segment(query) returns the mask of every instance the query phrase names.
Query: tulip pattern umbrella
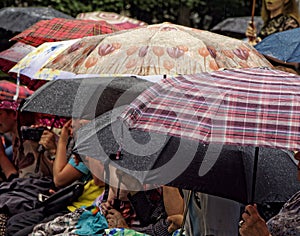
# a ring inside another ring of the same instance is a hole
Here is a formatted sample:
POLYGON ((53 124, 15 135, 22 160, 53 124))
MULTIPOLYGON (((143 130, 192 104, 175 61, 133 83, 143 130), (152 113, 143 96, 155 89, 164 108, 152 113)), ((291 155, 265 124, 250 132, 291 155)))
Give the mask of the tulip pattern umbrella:
POLYGON ((102 20, 106 21, 110 24, 112 24, 122 28, 123 29, 129 29, 147 25, 145 22, 125 16, 112 12, 98 11, 94 11, 96 12, 85 12, 81 13, 76 16, 77 19, 94 20, 102 20))
POLYGON ((67 71, 79 74, 125 74, 148 75, 163 74, 167 75, 190 74, 217 70, 221 68, 238 68, 257 67, 261 66, 272 67, 270 63, 249 44, 240 40, 231 38, 205 31, 168 23, 151 25, 129 30, 117 32, 113 34, 89 37, 84 38, 79 41, 67 49, 45 65, 45 68, 61 71, 67 71))
POLYGON ((40 45, 45 42, 53 42, 81 38, 87 36, 112 33, 120 30, 116 27, 110 24, 105 21, 100 21, 68 19, 60 18, 54 18, 49 20, 43 20, 38 22, 12 38, 11 40, 16 40, 36 47, 40 45))

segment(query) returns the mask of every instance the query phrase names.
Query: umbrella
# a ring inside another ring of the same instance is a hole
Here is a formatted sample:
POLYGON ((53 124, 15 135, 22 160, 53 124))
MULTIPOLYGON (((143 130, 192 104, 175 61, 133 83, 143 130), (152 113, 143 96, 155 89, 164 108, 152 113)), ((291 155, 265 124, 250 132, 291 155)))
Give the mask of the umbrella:
POLYGON ((26 87, 24 86, 19 86, 12 82, 4 80, 0 80, 0 101, 16 101, 19 103, 24 99, 31 95, 33 92, 26 87), (16 99, 16 94, 18 95, 16 99))
POLYGON ((62 18, 70 19, 74 18, 54 9, 49 7, 5 7, 7 8, 2 8, 0 11, 0 28, 11 31, 16 32, 21 32, 32 25, 41 20, 45 20, 55 18, 55 17, 62 18))
MULTIPOLYGON (((231 17, 224 20, 219 23, 212 28, 211 31, 217 33, 223 34, 228 36, 237 38, 241 39, 245 38, 245 33, 249 24, 250 20, 251 22, 251 17, 249 16, 245 16, 241 17, 231 17)), ((263 25, 263 20, 258 16, 254 16, 254 21, 257 31, 259 32, 263 25)))
POLYGON ((40 87, 31 97, 27 99, 20 111, 26 111, 50 114, 65 117, 77 117, 92 118, 116 107, 127 105, 143 91, 154 83, 145 79, 129 76, 102 77, 95 75, 81 75, 73 78, 53 80, 40 87))
MULTIPOLYGON (((116 118, 125 108, 118 108, 101 115, 82 128, 78 130, 78 138, 76 142, 76 150, 95 175, 100 177, 96 169, 90 166, 96 164, 87 160, 85 156, 94 158, 104 163, 108 163, 139 179, 142 184, 158 184, 175 186, 180 188, 198 191, 234 200, 246 204, 250 202, 255 148, 230 145, 205 145, 199 142, 172 136, 166 136, 159 134, 151 134, 137 130, 125 131, 122 127, 122 122, 116 118), (199 175, 200 166, 204 166, 214 158, 208 158, 214 155, 218 159, 205 175, 199 175), (122 158, 118 160, 111 159, 112 154, 117 152, 122 144, 122 158)), ((271 148, 261 148, 259 154, 260 164, 257 170, 256 194, 254 199, 256 203, 284 202, 299 189, 300 185, 295 178, 297 170, 296 166, 290 158, 291 153, 271 148)))
POLYGON ((135 74, 139 75, 184 74, 201 73, 199 72, 216 70, 220 68, 229 68, 252 67, 262 66, 273 67, 270 63, 251 46, 246 42, 205 31, 168 23, 156 24, 118 32, 109 35, 93 36, 81 39, 75 44, 70 47, 46 64, 45 67, 57 72, 62 70, 72 72, 78 74, 135 74))
MULTIPOLYGON (((250 68, 246 69, 230 69, 191 75, 185 75, 164 79, 142 93, 135 101, 131 103, 121 116, 128 129, 137 129, 145 132, 177 137, 207 144, 221 144, 255 147, 253 181, 251 203, 255 196, 255 183, 258 163, 259 147, 271 147, 281 149, 299 150, 300 140, 299 117, 300 106, 299 93, 300 77, 296 75, 266 68, 250 68)), ((200 176, 205 175, 212 167, 220 150, 214 148, 214 155, 210 155, 211 161, 204 160, 199 172, 200 176)))
POLYGON ((285 31, 272 34, 265 38, 254 47, 262 54, 279 60, 285 62, 295 62, 300 63, 300 42, 299 38, 300 32, 300 28, 295 28, 297 29, 293 29, 285 31))
POLYGON ((81 20, 71 19, 58 18, 54 18, 49 20, 43 20, 38 22, 12 38, 11 40, 16 40, 34 46, 38 46, 45 42, 50 42, 67 40, 72 39, 81 38, 87 36, 97 35, 102 34, 108 34, 119 30, 120 29, 104 21, 81 20))
POLYGON ((29 53, 35 49, 35 47, 19 42, 16 43, 8 49, 4 50, 5 51, 0 52, 0 70, 7 73, 7 72, 23 58, 29 53))
POLYGON ((294 74, 272 69, 262 68, 247 68, 243 69, 228 69, 192 75, 180 76, 166 79, 148 89, 142 94, 129 106, 122 116, 126 124, 130 127, 152 132, 158 132, 169 135, 182 137, 194 140, 200 140, 205 143, 215 142, 236 145, 250 145, 272 147, 295 150, 299 149, 300 139, 298 135, 300 131, 298 124, 300 119, 299 112, 300 106, 299 93, 300 77, 294 74))
MULTIPOLYGON (((28 54, 7 72, 13 77, 16 78, 19 76, 22 84, 27 85, 30 89, 35 90, 47 82, 44 78, 48 78, 47 73, 52 73, 45 70, 41 71, 40 68, 46 63, 49 58, 53 57, 58 54, 64 50, 70 45, 74 44, 78 39, 69 40, 56 42, 50 42, 44 43, 33 50, 28 54)), ((66 75, 74 75, 73 73, 69 73, 66 72, 59 75, 62 77, 66 75)), ((53 80, 59 78, 53 73, 51 77, 53 80)))
POLYGON ((98 11, 94 11, 96 12, 89 12, 79 13, 76 17, 77 19, 94 20, 104 20, 111 24, 115 25, 122 28, 123 29, 129 29, 147 25, 145 22, 122 15, 112 12, 98 11))

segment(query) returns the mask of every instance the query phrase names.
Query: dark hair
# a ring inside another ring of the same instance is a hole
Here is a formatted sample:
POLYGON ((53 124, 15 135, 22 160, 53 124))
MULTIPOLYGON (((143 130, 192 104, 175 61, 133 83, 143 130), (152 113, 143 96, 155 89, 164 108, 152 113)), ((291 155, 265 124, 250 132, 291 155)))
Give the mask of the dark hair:
MULTIPOLYGON (((289 15, 296 19, 299 23, 299 11, 296 0, 288 0, 288 2, 284 4, 283 14, 285 15, 289 15)), ((270 18, 270 13, 267 9, 266 5, 265 0, 262 1, 261 16, 265 24, 270 18)))

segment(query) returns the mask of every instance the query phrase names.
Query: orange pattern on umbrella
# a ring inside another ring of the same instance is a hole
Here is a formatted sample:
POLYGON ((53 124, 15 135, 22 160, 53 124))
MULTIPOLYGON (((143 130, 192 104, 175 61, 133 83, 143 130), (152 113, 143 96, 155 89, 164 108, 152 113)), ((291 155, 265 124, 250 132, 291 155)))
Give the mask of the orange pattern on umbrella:
POLYGON ((76 43, 68 48, 52 61, 46 64, 45 68, 51 68, 57 70, 62 70, 80 74, 128 74, 145 75, 166 74, 170 75, 179 74, 193 74, 208 71, 213 71, 222 68, 272 67, 270 63, 250 45, 246 42, 207 31, 195 29, 169 23, 163 23, 117 32, 112 34, 88 37, 81 39, 76 43))

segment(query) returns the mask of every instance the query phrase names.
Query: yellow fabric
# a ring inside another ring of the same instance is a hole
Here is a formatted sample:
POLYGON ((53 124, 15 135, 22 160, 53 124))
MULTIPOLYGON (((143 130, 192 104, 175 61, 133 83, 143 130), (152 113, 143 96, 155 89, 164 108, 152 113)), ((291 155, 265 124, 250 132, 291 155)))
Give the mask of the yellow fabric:
POLYGON ((90 180, 89 182, 85 184, 83 194, 79 197, 78 201, 74 202, 73 203, 73 204, 67 207, 69 211, 70 210, 72 212, 76 209, 84 206, 88 206, 92 205, 92 204, 98 196, 102 194, 104 190, 104 187, 99 187, 95 185, 94 180, 90 180))

